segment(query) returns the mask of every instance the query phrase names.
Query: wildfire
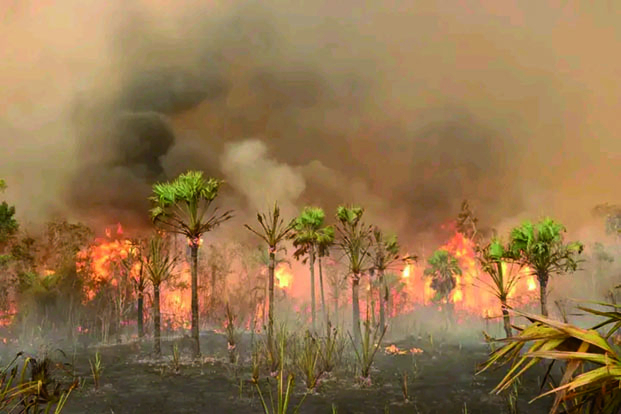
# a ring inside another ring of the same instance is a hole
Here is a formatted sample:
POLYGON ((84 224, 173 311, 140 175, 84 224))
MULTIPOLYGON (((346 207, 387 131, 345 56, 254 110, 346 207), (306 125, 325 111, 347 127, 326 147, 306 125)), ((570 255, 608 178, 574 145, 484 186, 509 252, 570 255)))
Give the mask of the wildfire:
MULTIPOLYGON (((474 242, 456 232, 450 240, 439 248, 446 250, 457 259, 462 274, 455 277, 456 285, 448 297, 448 301, 453 304, 454 310, 492 318, 498 315, 500 311, 498 298, 485 286, 491 282, 488 275, 480 269, 476 256, 474 242)), ((427 264, 423 262, 419 264, 407 264, 402 273, 402 278, 408 298, 406 303, 398 297, 393 298, 394 302, 403 309, 410 310, 417 304, 432 305, 436 293, 431 287, 431 279, 423 276, 423 272, 427 264)), ((526 267, 520 270, 520 279, 509 294, 509 299, 515 304, 522 304, 532 300, 532 293, 537 287, 530 268, 526 267)), ((504 264, 505 274, 516 270, 504 264)))
POLYGON ((536 290, 537 286, 534 276, 530 275, 527 279, 527 285, 528 291, 532 291, 536 290))
POLYGON ((277 281, 277 286, 282 289, 286 289, 290 287, 293 278, 293 274, 289 271, 287 269, 284 265, 281 265, 276 268, 275 273, 275 277, 277 281))
MULTIPOLYGON (((114 233, 109 227, 105 231, 105 237, 96 239, 94 243, 86 249, 77 254, 77 269, 88 274, 92 283, 86 283, 85 298, 87 302, 93 300, 98 293, 101 285, 107 283, 114 287, 118 286, 120 273, 123 269, 120 261, 127 259, 135 245, 131 240, 122 238, 123 232, 122 226, 118 224, 114 233)), ((163 326, 168 326, 173 329, 179 328, 184 323, 181 321, 189 321, 191 297, 188 287, 190 283, 190 270, 187 264, 183 263, 178 270, 180 286, 169 287, 165 285, 162 289, 161 300, 161 312, 163 326)), ((139 278, 140 262, 136 261, 132 265, 127 276, 135 280, 139 278)))

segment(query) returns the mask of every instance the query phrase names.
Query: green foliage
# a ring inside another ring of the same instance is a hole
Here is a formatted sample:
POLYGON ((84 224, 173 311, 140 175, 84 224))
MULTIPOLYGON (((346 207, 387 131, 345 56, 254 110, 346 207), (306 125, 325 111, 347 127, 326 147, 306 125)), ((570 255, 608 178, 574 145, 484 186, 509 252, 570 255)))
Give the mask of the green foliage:
POLYGON ((321 362, 322 349, 321 342, 315 335, 307 331, 302 339, 297 343, 296 361, 298 368, 302 373, 307 390, 311 390, 315 389, 321 376, 324 374, 324 366, 321 362))
POLYGON ((520 275, 518 271, 507 272, 506 266, 502 266, 510 256, 507 249, 498 238, 492 238, 489 244, 478 250, 477 259, 483 271, 489 275, 492 281, 492 283, 484 282, 490 289, 491 291, 499 300, 504 302, 508 298, 509 294, 516 285, 519 280, 520 275))
POLYGON ((579 242, 563 243, 563 235, 566 231, 564 226, 547 217, 535 225, 527 221, 511 231, 511 239, 508 254, 512 259, 525 266, 529 265, 540 279, 552 273, 561 273, 577 270, 579 261, 576 257, 583 252, 583 245, 579 242))
POLYGON ((94 381, 94 385, 95 389, 99 389, 101 375, 103 372, 103 368, 100 351, 96 351, 94 360, 89 359, 89 364, 91 369, 91 373, 94 381))
POLYGON ((262 229, 256 230, 247 224, 243 225, 250 231, 266 242, 270 250, 275 253, 279 244, 290 236, 294 230, 295 223, 295 219, 292 220, 286 223, 281 216, 280 209, 276 201, 272 210, 267 213, 257 213, 257 219, 262 229))
POLYGON ((174 275, 174 270, 178 260, 177 256, 171 256, 167 240, 157 233, 149 240, 148 247, 148 252, 144 261, 144 265, 148 279, 154 286, 158 287, 163 283, 171 279, 174 275))
MULTIPOLYGON (((325 213, 321 208, 313 207, 305 207, 299 216, 295 219, 294 230, 291 236, 295 248, 294 257, 299 260, 301 258, 309 254, 312 247, 313 253, 319 241, 321 229, 325 219, 325 213)), ((308 259, 305 257, 304 262, 308 259)))
POLYGON ((397 236, 393 234, 385 235, 378 227, 374 227, 372 233, 373 237, 372 238, 373 252, 372 256, 374 269, 378 271, 383 271, 396 261, 400 259, 399 250, 400 252, 400 246, 398 242, 397 236))
POLYGON ((372 245, 372 228, 362 222, 363 208, 355 206, 350 207, 340 206, 339 205, 336 216, 339 222, 336 229, 339 235, 338 240, 336 244, 348 260, 348 270, 351 275, 357 276, 372 266, 370 252, 372 245))
POLYGON ((494 390, 497 394, 511 388, 527 371, 542 360, 566 362, 564 373, 560 383, 537 398, 555 394, 555 400, 550 413, 585 414, 617 414, 621 408, 621 358, 616 347, 612 343, 612 337, 621 327, 621 315, 619 306, 605 303, 596 303, 609 309, 604 311, 583 307, 579 307, 584 311, 604 318, 603 321, 590 329, 584 329, 540 316, 518 312, 515 313, 530 319, 531 325, 520 329, 518 336, 506 339, 506 344, 493 352, 488 360, 480 367, 479 374, 495 365, 511 364, 510 370, 494 390), (613 325, 605 335, 600 334, 597 330, 609 325, 613 325))
POLYGON ((317 238, 317 251, 319 257, 324 257, 329 255, 329 248, 334 244, 335 238, 335 231, 334 227, 330 226, 326 226, 318 231, 317 238))
POLYGON ((19 224, 14 217, 16 211, 14 206, 10 206, 5 202, 0 203, 0 243, 4 243, 16 234, 19 228, 19 224))
POLYGON ((25 358, 20 370, 15 363, 23 353, 19 353, 6 367, 0 369, 0 412, 23 414, 53 413, 57 414, 61 413, 72 391, 77 385, 76 381, 67 386, 59 383, 53 379, 51 371, 52 367, 51 361, 47 358, 39 361, 33 358, 25 358))
POLYGON ((361 380, 363 384, 370 385, 370 372, 376 353, 381 347, 381 342, 386 332, 387 326, 382 327, 378 324, 372 327, 371 321, 367 317, 363 324, 364 328, 360 347, 356 346, 354 339, 350 337, 357 360, 357 363, 361 380))
POLYGON ((431 278, 431 287, 436 293, 433 301, 440 301, 444 299, 448 299, 449 295, 456 286, 456 280, 455 275, 461 275, 462 271, 456 258, 447 251, 442 249, 439 249, 434 252, 428 260, 428 266, 424 271, 424 276, 431 278))
POLYGON ((206 218, 207 211, 218 194, 219 188, 223 182, 214 178, 205 179, 201 171, 189 171, 180 175, 174 181, 153 184, 153 196, 149 197, 154 207, 150 210, 151 217, 154 222, 161 225, 165 230, 184 235, 193 241, 223 222, 232 217, 232 211, 227 211, 221 214, 217 214, 217 208, 206 218))
MULTIPOLYGON (((295 383, 293 374, 286 375, 285 370, 285 356, 287 336, 283 326, 280 332, 278 344, 279 362, 276 381, 277 381, 277 387, 276 398, 273 397, 272 386, 269 377, 265 379, 268 387, 270 407, 268 407, 262 390, 261 390, 258 370, 260 358, 258 352, 253 353, 253 373, 252 380, 258 392, 263 410, 264 414, 287 414, 289 411, 290 400, 293 393, 295 383)), ((293 413, 298 413, 301 406, 309 393, 305 393, 298 405, 293 409, 293 413)))

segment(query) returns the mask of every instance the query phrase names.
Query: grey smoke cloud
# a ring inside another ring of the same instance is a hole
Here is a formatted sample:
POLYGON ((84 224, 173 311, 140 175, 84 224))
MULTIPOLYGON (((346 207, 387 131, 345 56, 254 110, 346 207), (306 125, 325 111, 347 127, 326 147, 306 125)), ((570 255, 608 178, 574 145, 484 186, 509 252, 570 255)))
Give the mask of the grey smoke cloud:
POLYGON ((294 208, 306 204, 320 205, 331 211, 340 203, 357 202, 367 207, 370 219, 394 229, 410 241, 426 232, 433 234, 440 224, 455 216, 462 198, 469 198, 484 222, 501 228, 520 218, 551 214, 575 229, 588 222, 593 205, 621 198, 619 186, 621 143, 615 107, 621 91, 615 70, 621 63, 614 52, 621 43, 617 6, 566 4, 462 1, 439 5, 435 2, 343 3, 266 1, 213 4, 190 0, 174 2, 159 0, 82 2, 63 0, 55 8, 15 6, 7 12, 6 24, 0 30, 0 78, 4 82, 0 95, 0 173, 9 181, 9 193, 29 220, 43 220, 52 213, 78 218, 147 223, 147 197, 153 180, 168 179, 190 167, 228 180, 222 201, 238 209, 239 220, 272 196, 294 208))

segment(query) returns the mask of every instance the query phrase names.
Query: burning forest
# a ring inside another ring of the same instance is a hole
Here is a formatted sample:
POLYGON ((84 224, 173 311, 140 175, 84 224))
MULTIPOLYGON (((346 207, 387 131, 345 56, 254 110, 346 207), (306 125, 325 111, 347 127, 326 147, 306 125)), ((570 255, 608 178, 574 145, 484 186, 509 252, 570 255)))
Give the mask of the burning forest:
POLYGON ((621 412, 621 224, 618 107, 618 6, 547 1, 536 3, 465 1, 400 3, 220 2, 148 0, 45 3, 39 0, 0 5, 0 80, 0 409, 2 413, 318 413, 444 413, 617 414, 621 412))

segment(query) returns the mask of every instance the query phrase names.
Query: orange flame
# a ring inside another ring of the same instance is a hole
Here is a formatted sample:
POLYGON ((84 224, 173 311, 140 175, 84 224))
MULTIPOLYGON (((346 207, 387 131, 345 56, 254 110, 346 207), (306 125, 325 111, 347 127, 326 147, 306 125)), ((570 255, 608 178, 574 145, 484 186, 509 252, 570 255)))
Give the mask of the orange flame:
MULTIPOLYGON (((130 239, 112 238, 113 233, 109 227, 105 231, 106 238, 96 239, 92 245, 78 253, 76 265, 79 271, 87 272, 92 283, 88 283, 85 289, 85 296, 86 302, 93 300, 98 292, 98 287, 103 283, 109 283, 114 287, 118 286, 117 277, 121 260, 126 259, 134 246, 130 239)), ((189 266, 183 263, 178 271, 180 281, 186 288, 163 286, 161 290, 161 312, 163 326, 167 326, 172 329, 176 329, 189 323, 191 293, 188 288, 191 279, 189 266)), ((129 277, 137 279, 140 271, 140 262, 135 262, 129 270, 129 277)), ((118 224, 116 230, 116 235, 120 237, 123 233, 122 225, 118 224)), ((148 313, 144 313, 147 318, 148 313)))
MULTIPOLYGON (((453 255, 458 261, 462 274, 455 277, 456 285, 447 300, 453 304, 454 310, 492 318, 500 314, 500 306, 498 298, 486 288, 486 284, 491 282, 489 276, 481 270, 476 257, 474 242, 460 233, 456 232, 447 243, 440 247, 453 255)), ((424 277, 423 272, 427 264, 424 262, 416 264, 407 264, 403 270, 401 280, 405 285, 405 295, 393 296, 392 300, 398 309, 393 309, 393 313, 410 311, 418 304, 431 305, 436 292, 431 288, 431 279, 424 277)), ((509 298, 515 305, 527 303, 533 299, 532 291, 536 290, 536 285, 530 269, 526 267, 520 270, 520 278, 518 282, 509 293, 509 298)), ((504 264, 505 274, 516 269, 508 268, 504 264)))
POLYGON ((289 288, 293 279, 293 274, 286 269, 285 265, 279 265, 275 271, 275 277, 277 282, 277 286, 282 289, 286 289, 289 288))

